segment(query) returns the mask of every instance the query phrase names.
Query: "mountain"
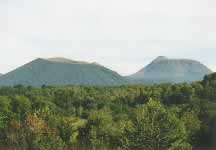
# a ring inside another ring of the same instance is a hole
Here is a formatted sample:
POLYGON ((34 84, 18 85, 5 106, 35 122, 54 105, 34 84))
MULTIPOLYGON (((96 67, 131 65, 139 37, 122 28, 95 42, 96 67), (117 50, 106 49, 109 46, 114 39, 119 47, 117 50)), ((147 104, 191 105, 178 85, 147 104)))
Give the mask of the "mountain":
POLYGON ((205 75, 212 73, 213 72, 204 65, 199 62, 194 60, 184 59, 171 59, 164 56, 160 56, 157 58, 148 65, 136 73, 132 75, 127 77, 129 79, 133 82, 156 83, 170 82, 174 83, 185 82, 191 82, 195 81, 202 80, 205 75))
POLYGON ((0 76, 4 75, 0 73, 0 76))
POLYGON ((77 61, 65 58, 59 57, 55 57, 53 58, 49 58, 46 60, 53 62, 65 63, 70 64, 89 64, 87 62, 81 61, 77 61))
POLYGON ((10 86, 19 84, 26 85, 36 86, 47 85, 66 85, 70 84, 79 85, 100 85, 107 86, 120 85, 126 83, 125 79, 117 73, 106 68, 96 63, 90 63, 72 60, 64 58, 56 57, 57 58, 43 59, 39 58, 8 73, 0 77, 0 86, 10 86))

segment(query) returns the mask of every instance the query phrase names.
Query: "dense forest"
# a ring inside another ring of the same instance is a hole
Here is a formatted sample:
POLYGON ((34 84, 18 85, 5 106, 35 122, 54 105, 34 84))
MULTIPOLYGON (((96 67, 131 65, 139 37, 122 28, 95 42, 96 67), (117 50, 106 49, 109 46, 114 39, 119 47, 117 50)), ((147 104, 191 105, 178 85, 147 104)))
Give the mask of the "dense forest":
POLYGON ((78 86, 72 86, 54 87, 45 85, 41 87, 27 87, 20 85, 12 87, 0 87, 0 149, 3 150, 190 150, 194 149, 201 150, 216 149, 216 73, 205 77, 203 81, 193 83, 148 85, 125 85, 116 87, 78 86))

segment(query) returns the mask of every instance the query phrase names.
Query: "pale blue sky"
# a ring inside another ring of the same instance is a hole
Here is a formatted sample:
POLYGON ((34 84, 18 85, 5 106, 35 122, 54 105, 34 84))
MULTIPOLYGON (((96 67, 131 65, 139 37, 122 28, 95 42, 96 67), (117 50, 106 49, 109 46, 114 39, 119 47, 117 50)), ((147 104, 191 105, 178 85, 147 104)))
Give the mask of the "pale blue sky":
POLYGON ((97 62, 118 72, 124 75, 132 74, 142 68, 156 57, 160 55, 177 58, 187 58, 199 60, 216 72, 216 0, 0 0, 0 72, 5 73, 38 57, 44 57, 42 58, 60 56, 82 61, 97 62))

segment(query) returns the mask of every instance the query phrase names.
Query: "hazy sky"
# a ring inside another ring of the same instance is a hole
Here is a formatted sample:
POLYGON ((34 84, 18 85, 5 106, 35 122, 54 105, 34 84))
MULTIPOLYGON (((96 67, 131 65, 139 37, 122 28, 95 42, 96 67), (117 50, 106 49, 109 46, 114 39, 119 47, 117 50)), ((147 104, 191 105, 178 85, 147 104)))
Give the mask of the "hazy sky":
POLYGON ((216 71, 216 0, 0 0, 0 72, 5 73, 38 57, 47 58, 47 57, 60 56, 78 60, 93 62, 97 62, 118 72, 124 75, 128 75, 137 71, 143 67, 156 57, 162 55, 178 58, 189 58, 198 60, 209 66, 212 70, 216 71))

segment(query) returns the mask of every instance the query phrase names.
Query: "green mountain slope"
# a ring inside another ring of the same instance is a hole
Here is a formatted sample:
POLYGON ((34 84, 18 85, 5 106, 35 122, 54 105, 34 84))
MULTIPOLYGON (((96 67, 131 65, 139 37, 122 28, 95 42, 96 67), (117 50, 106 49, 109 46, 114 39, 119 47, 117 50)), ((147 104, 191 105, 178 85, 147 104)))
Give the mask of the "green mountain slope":
POLYGON ((70 84, 81 85, 100 85, 107 86, 120 85, 126 83, 125 79, 117 73, 106 68, 98 65, 94 63, 90 64, 90 63, 75 61, 63 58, 40 59, 39 58, 19 68, 0 77, 0 86, 8 86, 20 84, 27 85, 35 86, 48 85, 66 85, 70 84))
POLYGON ((205 75, 212 73, 212 71, 198 61, 186 59, 170 59, 166 57, 162 56, 160 56, 157 58, 147 66, 136 73, 132 75, 127 77, 128 78, 134 82, 155 83, 172 82, 176 83, 183 82, 191 82, 195 81, 202 80, 205 75))

